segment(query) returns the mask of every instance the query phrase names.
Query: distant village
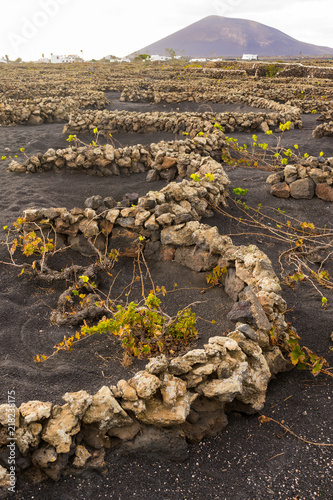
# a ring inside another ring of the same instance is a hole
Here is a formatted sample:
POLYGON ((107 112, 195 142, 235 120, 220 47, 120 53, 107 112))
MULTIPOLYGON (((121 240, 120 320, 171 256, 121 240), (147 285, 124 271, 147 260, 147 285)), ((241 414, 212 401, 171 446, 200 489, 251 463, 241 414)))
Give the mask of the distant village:
MULTIPOLYGON (((104 58, 98 61, 92 58, 91 62, 122 62, 129 63, 140 60, 144 62, 149 61, 153 62, 156 61, 166 61, 187 59, 189 62, 198 63, 204 63, 208 61, 219 61, 223 58, 188 58, 181 55, 163 55, 165 56, 154 54, 155 55, 141 54, 133 54, 132 56, 121 58, 112 55, 108 55, 104 58)), ((49 58, 44 56, 36 61, 38 63, 65 64, 85 62, 83 58, 77 55, 59 55, 51 54, 49 58)), ((254 54, 243 54, 241 60, 258 60, 258 55, 254 54)), ((6 64, 10 62, 14 62, 19 63, 24 61, 20 58, 14 61, 9 60, 8 56, 0 58, 0 63, 6 64)))

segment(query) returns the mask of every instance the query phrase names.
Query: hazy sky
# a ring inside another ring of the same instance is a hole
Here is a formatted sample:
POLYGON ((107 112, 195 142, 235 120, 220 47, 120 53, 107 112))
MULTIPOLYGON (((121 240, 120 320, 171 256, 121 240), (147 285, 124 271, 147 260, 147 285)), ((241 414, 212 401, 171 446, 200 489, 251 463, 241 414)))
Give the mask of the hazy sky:
POLYGON ((82 49, 84 59, 100 58, 108 54, 123 56, 133 52, 209 15, 216 15, 253 20, 278 29, 300 41, 333 47, 333 32, 332 28, 333 0, 168 0, 162 1, 154 0, 7 0, 1 10, 2 18, 0 37, 0 57, 6 54, 12 59, 37 60, 44 53, 46 58, 50 53, 59 54, 80 54, 82 49))

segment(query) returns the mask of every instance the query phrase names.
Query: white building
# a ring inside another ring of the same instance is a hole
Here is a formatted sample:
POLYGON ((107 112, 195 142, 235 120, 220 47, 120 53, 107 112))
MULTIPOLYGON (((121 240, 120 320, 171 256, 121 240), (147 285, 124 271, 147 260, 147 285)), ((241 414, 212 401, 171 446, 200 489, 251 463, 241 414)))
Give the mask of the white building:
POLYGON ((193 58, 189 60, 191 61, 189 62, 199 62, 203 63, 207 62, 207 58, 193 58))
POLYGON ((258 60, 258 55, 254 54, 243 54, 242 59, 243 60, 258 60))
POLYGON ((128 58, 126 57, 120 58, 112 55, 108 55, 104 57, 104 61, 115 62, 126 62, 130 63, 132 61, 128 58))
POLYGON ((66 63, 81 62, 84 60, 83 59, 76 55, 51 55, 51 63, 66 63))
POLYGON ((0 63, 4 63, 7 64, 7 60, 6 60, 2 58, 0 58, 0 63))
POLYGON ((163 56, 155 54, 156 55, 152 55, 149 60, 152 61, 166 61, 171 60, 171 57, 167 56, 163 56))

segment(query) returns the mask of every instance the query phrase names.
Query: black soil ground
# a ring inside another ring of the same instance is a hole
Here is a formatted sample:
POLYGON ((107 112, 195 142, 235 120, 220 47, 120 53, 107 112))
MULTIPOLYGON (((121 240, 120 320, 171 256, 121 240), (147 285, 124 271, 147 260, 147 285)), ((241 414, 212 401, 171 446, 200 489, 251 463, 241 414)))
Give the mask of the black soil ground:
MULTIPOLYGON (((263 414, 285 424, 303 441, 292 435, 273 422, 260 425, 259 415, 247 416, 236 413, 229 414, 229 425, 221 435, 189 447, 187 459, 181 463, 166 461, 163 454, 130 458, 113 454, 107 460, 107 470, 102 474, 90 471, 75 477, 65 477, 58 484, 49 481, 39 485, 28 484, 24 479, 19 479, 16 498, 21 500, 88 499, 102 498, 147 500, 153 498, 160 500, 200 499, 249 500, 333 499, 333 446, 332 377, 321 375, 315 378, 309 372, 293 370, 278 376, 270 383, 263 414)), ((103 385, 109 385, 121 378, 128 378, 145 364, 139 360, 126 369, 122 364, 122 350, 114 339, 107 337, 90 338, 83 342, 71 353, 62 352, 40 366, 32 361, 35 354, 51 354, 53 345, 73 330, 51 326, 48 318, 64 285, 54 287, 18 276, 20 270, 2 264, 0 282, 0 351, 1 403, 6 403, 8 390, 15 389, 18 406, 25 401, 37 399, 61 404, 62 393, 84 389, 94 394, 103 385)), ((165 183, 146 184, 145 175, 104 178, 69 173, 15 174, 6 172, 7 161, 1 163, 0 227, 12 224, 27 207, 83 207, 85 198, 98 194, 121 200, 125 193, 134 191, 143 196, 147 191, 160 189, 165 183)), ((218 322, 213 326, 199 320, 199 345, 204 344, 208 336, 226 332, 232 327, 225 318, 232 304, 219 287, 204 294, 199 293, 205 286, 205 275, 199 275, 172 263, 148 262, 155 284, 173 290, 175 282, 182 291, 168 294, 166 306, 169 312, 196 301, 206 301, 193 308, 201 317, 218 322)), ((270 196, 265 181, 269 173, 264 170, 225 166, 232 188, 239 187, 249 189, 244 199, 248 206, 255 207, 262 203, 262 212, 273 216, 278 221, 293 217, 300 222, 311 222, 317 226, 333 230, 333 205, 316 198, 309 200, 278 199, 270 196)), ((305 345, 332 363, 333 293, 327 290, 328 308, 323 310, 319 293, 307 282, 298 283, 293 290, 283 285, 283 295, 290 309, 287 319, 295 326, 305 345)), ((67 147, 66 137, 62 135, 62 123, 37 126, 0 127, 0 155, 20 155, 19 149, 24 147, 29 155, 50 148, 67 147)), ((241 224, 230 217, 243 215, 231 199, 226 214, 217 213, 203 222, 218 227, 221 234, 231 234, 236 245, 255 244, 269 256, 276 272, 280 274, 279 256, 283 247, 273 239, 241 224)), ((283 139, 286 148, 298 143, 301 151, 316 156, 323 151, 327 157, 333 156, 333 138, 312 139, 311 132, 317 124, 314 116, 304 115, 304 129, 286 132, 283 139)), ((179 103, 174 105, 119 103, 119 95, 113 93, 110 109, 124 109, 140 111, 164 110, 191 111, 250 111, 243 105, 225 106, 210 104, 179 103)), ((139 143, 144 144, 174 139, 173 134, 119 135, 114 138, 123 145, 139 143)), ((118 263, 120 288, 132 278, 133 262, 128 258, 118 263)), ((251 134, 232 134, 242 142, 251 143, 251 134)), ((87 260, 71 253, 67 259, 84 264, 87 260)), ((333 274, 333 262, 331 257, 326 260, 324 269, 333 274)), ((1 246, 0 260, 8 261, 5 246, 1 246)))

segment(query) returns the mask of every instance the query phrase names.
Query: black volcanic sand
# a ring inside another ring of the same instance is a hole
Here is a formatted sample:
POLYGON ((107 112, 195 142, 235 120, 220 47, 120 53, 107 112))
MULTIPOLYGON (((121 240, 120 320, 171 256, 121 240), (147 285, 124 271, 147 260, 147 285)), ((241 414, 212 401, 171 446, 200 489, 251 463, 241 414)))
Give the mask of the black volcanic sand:
MULTIPOLYGON (((166 461, 162 454, 142 457, 122 457, 115 454, 107 457, 107 471, 103 476, 91 471, 75 477, 67 477, 56 483, 49 481, 40 485, 31 485, 19 478, 16 498, 22 500, 85 499, 100 498, 148 500, 153 497, 160 500, 197 499, 250 500, 333 499, 333 461, 332 448, 302 442, 273 423, 260 426, 258 415, 248 416, 232 413, 229 417, 229 425, 221 435, 189 447, 188 459, 180 464, 166 461)), ((9 266, 1 266, 0 310, 1 328, 1 403, 5 403, 7 391, 16 388, 17 405, 30 399, 61 402, 61 394, 82 389, 95 393, 101 386, 113 383, 120 377, 128 378, 146 363, 139 360, 127 369, 120 364, 122 352, 115 340, 108 337, 91 338, 82 342, 72 353, 62 352, 43 365, 35 365, 31 357, 38 352, 48 354, 52 352, 52 346, 71 330, 49 325, 49 314, 63 288, 61 283, 53 289, 47 285, 18 276, 18 271, 9 266)), ((41 207, 48 206, 83 207, 84 200, 91 195, 111 196, 120 200, 126 192, 137 192, 142 195, 149 190, 159 190, 165 183, 145 184, 145 175, 134 175, 128 178, 102 178, 64 172, 23 175, 6 172, 7 161, 0 163, 1 173, 0 226, 9 225, 29 206, 41 207)), ((285 423, 298 435, 311 442, 332 443, 332 378, 321 375, 314 379, 310 373, 293 370, 278 376, 270 383, 263 414, 285 423)), ((199 346, 206 342, 208 336, 227 331, 231 326, 226 320, 226 315, 232 304, 219 287, 200 295, 206 278, 171 263, 151 263, 150 267, 155 283, 172 290, 174 283, 189 290, 168 295, 168 312, 197 300, 209 300, 192 308, 200 315, 218 321, 215 326, 200 321, 199 346)), ((323 311, 319 294, 306 282, 297 285, 294 290, 283 287, 283 295, 292 311, 287 315, 301 336, 304 344, 333 363, 330 336, 333 329, 333 292, 325 291, 329 307, 323 311)), ((320 200, 283 200, 270 196, 265 181, 268 173, 261 170, 225 167, 233 187, 249 188, 245 198, 247 205, 279 208, 286 213, 277 217, 293 217, 331 230, 333 225, 333 205, 320 200)), ((52 147, 65 147, 67 143, 61 133, 62 123, 35 127, 0 127, 0 155, 8 146, 13 153, 25 146, 30 154, 52 147)), ((268 238, 248 233, 249 229, 216 212, 213 217, 202 222, 217 226, 221 234, 231 234, 235 244, 256 244, 270 257, 276 272, 280 272, 278 258, 281 246, 268 238)), ((311 139, 311 131, 318 123, 307 115, 305 130, 286 132, 284 139, 286 147, 303 143, 306 152, 312 155, 324 150, 326 156, 333 155, 331 138, 311 139)), ((132 144, 168 139, 167 134, 152 134, 148 136, 129 134, 117 138, 132 144)), ((132 277, 132 260, 125 259, 119 279, 119 288, 132 277)), ((68 260, 84 264, 88 259, 69 253, 68 260)), ((242 216, 238 209, 231 201, 227 212, 231 215, 242 216)), ((328 259, 324 268, 333 275, 333 259, 328 259)), ((251 141, 251 134, 239 134, 239 142, 251 141)), ((7 260, 5 248, 1 247, 0 260, 7 260)), ((198 106, 186 102, 189 110, 196 111, 198 106)), ((145 106, 136 104, 136 110, 145 110, 145 106)))

